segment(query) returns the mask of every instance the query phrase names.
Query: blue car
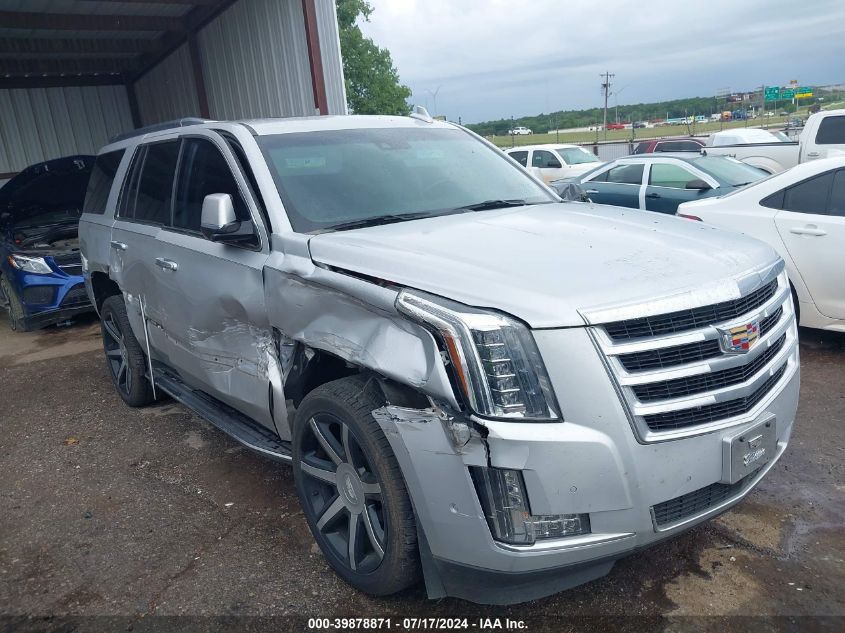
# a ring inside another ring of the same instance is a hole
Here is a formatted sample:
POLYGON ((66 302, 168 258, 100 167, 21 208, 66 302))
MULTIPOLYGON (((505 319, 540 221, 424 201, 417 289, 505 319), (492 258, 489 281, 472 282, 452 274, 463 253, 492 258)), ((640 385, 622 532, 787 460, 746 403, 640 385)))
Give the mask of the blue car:
POLYGON ((78 240, 78 226, 88 181, 94 161, 94 156, 72 156, 32 165, 7 182, 0 190, 0 304, 8 310, 12 330, 27 331, 66 321, 93 308, 85 291, 78 240))
POLYGON ((730 157, 658 153, 654 154, 642 154, 616 159, 578 177, 554 181, 550 184, 560 193, 567 186, 573 183, 581 185, 590 200, 596 203, 628 207, 674 215, 681 203, 709 197, 722 196, 770 175, 766 172, 730 157))

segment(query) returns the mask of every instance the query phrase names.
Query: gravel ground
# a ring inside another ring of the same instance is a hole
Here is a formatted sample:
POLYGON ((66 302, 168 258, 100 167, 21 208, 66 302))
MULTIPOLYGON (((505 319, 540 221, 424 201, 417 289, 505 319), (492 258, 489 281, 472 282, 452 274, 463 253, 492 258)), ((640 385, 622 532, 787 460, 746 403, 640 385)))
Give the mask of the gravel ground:
POLYGON ((634 630, 845 630, 845 336, 802 330, 802 389, 798 420, 788 452, 747 500, 732 511, 673 540, 618 562, 609 576, 579 588, 535 602, 504 608, 483 607, 458 600, 427 601, 422 586, 390 598, 374 599, 354 591, 334 575, 315 546, 298 505, 290 468, 257 457, 173 401, 141 410, 124 407, 106 375, 97 324, 92 320, 30 334, 11 333, 0 315, 0 616, 0 630, 259 630, 306 629, 308 617, 402 617, 437 616, 465 617, 478 627, 485 618, 524 620, 530 630, 561 630, 579 626, 634 630))

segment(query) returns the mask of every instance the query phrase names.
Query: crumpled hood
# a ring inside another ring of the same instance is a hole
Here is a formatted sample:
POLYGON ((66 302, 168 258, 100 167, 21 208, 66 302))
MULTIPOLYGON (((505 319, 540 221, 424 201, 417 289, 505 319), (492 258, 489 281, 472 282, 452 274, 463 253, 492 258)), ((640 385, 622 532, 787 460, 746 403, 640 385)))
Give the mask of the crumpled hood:
POLYGON ((777 254, 767 244, 698 222, 655 213, 602 205, 566 203, 539 205, 455 215, 317 235, 309 241, 312 258, 316 262, 384 279, 478 307, 497 309, 520 318, 534 328, 584 325, 580 312, 611 305, 623 305, 670 296, 740 276, 777 260, 777 254))

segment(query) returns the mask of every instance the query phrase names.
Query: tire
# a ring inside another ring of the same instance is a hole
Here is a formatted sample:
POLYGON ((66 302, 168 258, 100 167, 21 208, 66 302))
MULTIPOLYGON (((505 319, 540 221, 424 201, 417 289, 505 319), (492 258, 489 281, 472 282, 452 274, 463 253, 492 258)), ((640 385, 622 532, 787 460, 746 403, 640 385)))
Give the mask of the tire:
POLYGON ((107 370, 117 391, 126 404, 132 407, 142 407, 154 401, 152 387, 145 375, 147 368, 146 357, 130 326, 123 297, 119 295, 112 295, 104 301, 101 310, 101 327, 107 370))
POLYGON ((361 376, 350 376, 319 386, 304 398, 296 414, 294 433, 293 465, 296 488, 309 528, 328 562, 338 575, 358 590, 373 595, 389 595, 416 584, 421 579, 415 516, 401 471, 386 437, 370 412, 384 405, 384 399, 377 386, 361 376))
POLYGON ((32 329, 25 323, 25 311, 23 305, 6 277, 2 276, 0 279, 0 288, 7 301, 8 309, 9 326, 13 331, 28 332, 32 329))

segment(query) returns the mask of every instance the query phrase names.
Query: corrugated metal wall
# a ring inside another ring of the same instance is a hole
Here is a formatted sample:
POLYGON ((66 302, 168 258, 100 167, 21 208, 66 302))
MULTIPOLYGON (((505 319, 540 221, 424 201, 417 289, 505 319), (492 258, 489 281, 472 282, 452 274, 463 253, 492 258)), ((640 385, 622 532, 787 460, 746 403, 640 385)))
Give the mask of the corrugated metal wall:
POLYGON ((334 0, 315 0, 320 47, 326 90, 329 114, 348 114, 340 44, 337 23, 336 6, 334 0))
POLYGON ((194 78, 188 46, 183 45, 135 83, 134 87, 142 125, 146 125, 191 116, 200 116, 200 109, 194 83, 194 78))
MULTIPOLYGON (((217 119, 306 116, 316 114, 301 0, 240 0, 200 31, 198 41, 211 117, 217 119)), ((0 173, 16 172, 34 163, 76 153, 95 153, 110 137, 133 128, 128 98, 125 87, 111 86, 0 90, 0 173)), ((135 89, 142 125, 200 114, 188 48, 185 44, 136 82, 135 89)), ((346 114, 346 103, 334 0, 316 0, 317 23, 329 114, 346 114)))
POLYGON ((311 115, 315 112, 301 0, 241 0, 220 15, 200 32, 198 36, 211 117, 217 119, 283 117, 311 115))
POLYGON ((32 164, 72 154, 94 154, 113 136, 133 128, 129 105, 125 86, 113 86, 67 87, 0 90, 0 173, 18 171, 32 164))

